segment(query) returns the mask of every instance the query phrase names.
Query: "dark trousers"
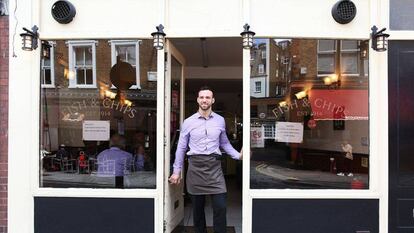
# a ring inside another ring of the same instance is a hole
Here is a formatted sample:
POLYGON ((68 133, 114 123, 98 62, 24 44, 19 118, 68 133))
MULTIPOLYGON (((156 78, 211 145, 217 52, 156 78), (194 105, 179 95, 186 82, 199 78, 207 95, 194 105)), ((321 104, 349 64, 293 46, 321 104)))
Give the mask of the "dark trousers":
POLYGON ((351 173, 353 172, 353 160, 349 159, 345 157, 343 158, 344 164, 344 172, 351 173))
POLYGON ((122 176, 115 176, 115 188, 124 188, 124 177, 122 176))
MULTIPOLYGON (((213 221, 214 233, 226 233, 226 228, 227 224, 226 219, 226 193, 220 194, 210 194, 213 208, 213 221)), ((193 221, 195 229, 195 233, 207 233, 206 227, 205 210, 204 212, 205 204, 205 195, 191 195, 193 210, 193 221)))

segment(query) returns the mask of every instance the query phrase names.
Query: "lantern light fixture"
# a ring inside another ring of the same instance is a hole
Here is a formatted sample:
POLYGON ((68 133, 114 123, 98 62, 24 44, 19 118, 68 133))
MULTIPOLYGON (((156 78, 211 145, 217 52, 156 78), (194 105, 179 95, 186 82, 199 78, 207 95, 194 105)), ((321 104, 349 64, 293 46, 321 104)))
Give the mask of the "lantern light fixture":
POLYGON ((250 28, 249 24, 246 23, 243 27, 244 29, 244 31, 240 33, 243 39, 243 48, 245 49, 249 49, 253 47, 253 38, 255 34, 255 32, 251 31, 250 32, 250 28))
POLYGON ((295 94, 296 98, 299 100, 304 98, 307 97, 307 92, 308 91, 304 90, 302 91, 301 91, 295 94))
POLYGON ((42 48, 42 57, 45 58, 50 58, 50 50, 51 46, 49 42, 45 40, 42 40, 41 44, 42 48))
POLYGON ((383 32, 387 29, 385 28, 384 28, 378 31, 378 28, 374 25, 371 29, 372 31, 371 36, 372 40, 372 44, 371 46, 375 51, 382 52, 387 50, 388 46, 388 38, 390 35, 383 32))
POLYGON ((164 48, 164 39, 166 35, 163 30, 164 28, 165 27, 161 24, 158 26, 156 26, 157 31, 150 34, 153 38, 153 46, 158 50, 160 50, 164 48))
POLYGON ((22 38, 22 49, 26 51, 31 51, 37 48, 38 46, 38 37, 39 39, 38 27, 35 25, 34 24, 31 31, 24 27, 23 26, 23 30, 26 32, 20 34, 20 35, 22 38))

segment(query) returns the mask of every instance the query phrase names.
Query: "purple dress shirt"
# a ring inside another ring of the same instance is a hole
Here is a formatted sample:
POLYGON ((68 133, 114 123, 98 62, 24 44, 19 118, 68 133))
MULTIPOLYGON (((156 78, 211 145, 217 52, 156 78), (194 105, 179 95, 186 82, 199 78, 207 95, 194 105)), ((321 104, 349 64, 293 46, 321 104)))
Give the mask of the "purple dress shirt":
POLYGON ((188 155, 207 155, 214 154, 221 155, 220 147, 234 159, 240 159, 240 153, 234 149, 230 143, 226 134, 225 121, 223 117, 213 112, 210 115, 206 120, 199 112, 197 112, 185 120, 182 125, 181 128, 180 136, 175 156, 175 161, 173 166, 174 170, 174 174, 179 174, 182 169, 185 153, 189 147, 188 155))
POLYGON ((129 172, 132 159, 133 155, 116 147, 112 147, 109 149, 107 149, 98 154, 97 158, 98 166, 98 175, 105 176, 124 176, 125 172, 129 172))

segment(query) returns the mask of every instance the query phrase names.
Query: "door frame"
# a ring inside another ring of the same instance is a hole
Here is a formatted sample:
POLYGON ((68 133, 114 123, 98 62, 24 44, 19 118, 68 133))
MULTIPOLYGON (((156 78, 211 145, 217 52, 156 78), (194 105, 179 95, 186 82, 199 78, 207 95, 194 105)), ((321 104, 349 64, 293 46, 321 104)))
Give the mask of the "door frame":
MULTIPOLYGON (((175 222, 177 217, 177 216, 173 216, 175 221, 171 222, 165 219, 169 219, 169 215, 174 214, 170 210, 169 206, 174 205, 171 203, 172 199, 171 192, 183 192, 184 186, 184 182, 177 186, 169 184, 168 179, 171 173, 170 169, 171 139, 170 133, 171 129, 171 82, 172 68, 171 64, 173 56, 181 65, 180 90, 180 116, 179 121, 181 126, 184 119, 185 101, 184 102, 185 94, 185 68, 186 62, 183 56, 175 46, 167 38, 166 42, 165 57, 165 79, 164 86, 165 94, 164 130, 164 143, 163 178, 163 210, 164 212, 162 216, 164 232, 170 232, 182 221, 175 222)), ((184 201, 182 196, 180 196, 179 203, 181 206, 182 213, 178 216, 183 218, 184 218, 184 201)), ((180 174, 184 174, 183 170, 180 174)))

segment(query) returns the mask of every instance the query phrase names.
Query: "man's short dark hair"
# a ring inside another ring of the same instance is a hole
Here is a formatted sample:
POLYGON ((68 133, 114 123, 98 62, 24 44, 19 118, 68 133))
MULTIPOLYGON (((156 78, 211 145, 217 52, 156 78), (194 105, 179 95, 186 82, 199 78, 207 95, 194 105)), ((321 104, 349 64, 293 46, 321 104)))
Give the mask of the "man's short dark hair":
POLYGON ((110 146, 113 147, 117 147, 121 149, 124 149, 125 147, 125 138, 122 136, 118 134, 115 134, 111 136, 110 141, 110 146))
POLYGON ((197 93, 197 97, 200 91, 203 91, 208 90, 212 92, 213 93, 213 97, 214 97, 214 93, 213 89, 206 85, 205 85, 201 87, 200 88, 197 93))

